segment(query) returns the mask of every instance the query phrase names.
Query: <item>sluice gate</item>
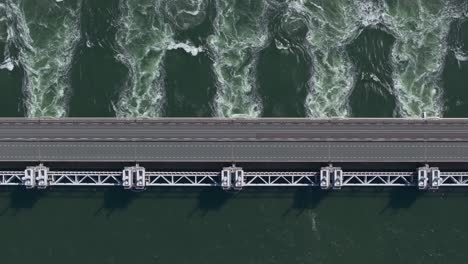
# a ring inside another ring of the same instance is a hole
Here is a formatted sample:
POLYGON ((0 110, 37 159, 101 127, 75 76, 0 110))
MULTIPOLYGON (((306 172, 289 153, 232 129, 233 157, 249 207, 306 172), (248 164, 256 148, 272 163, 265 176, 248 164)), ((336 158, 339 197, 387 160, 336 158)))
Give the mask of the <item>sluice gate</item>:
POLYGON ((401 186, 416 187, 421 190, 431 189, 435 190, 441 187, 459 187, 468 186, 468 171, 441 171, 436 167, 425 166, 417 168, 413 171, 345 171, 338 167, 329 166, 323 167, 318 171, 245 171, 240 167, 232 166, 223 168, 218 171, 147 171, 144 167, 137 165, 124 168, 120 171, 54 171, 41 164, 37 166, 31 166, 23 170, 0 171, 0 186, 23 186, 28 189, 45 189, 49 187, 60 186, 94 187, 103 186, 116 186, 126 189, 143 190, 149 187, 174 187, 189 186, 198 187, 209 186, 222 188, 227 191, 232 190, 240 190, 247 187, 315 187, 323 189, 333 189, 337 190, 347 187, 394 187, 401 186))

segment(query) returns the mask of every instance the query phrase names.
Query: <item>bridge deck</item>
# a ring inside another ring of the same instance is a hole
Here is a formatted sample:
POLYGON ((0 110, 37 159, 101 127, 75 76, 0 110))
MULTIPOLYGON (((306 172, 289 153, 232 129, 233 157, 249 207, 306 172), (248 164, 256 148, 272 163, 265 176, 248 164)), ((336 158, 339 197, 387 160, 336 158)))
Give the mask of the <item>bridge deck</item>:
POLYGON ((154 162, 162 161, 185 162, 388 162, 465 162, 468 158, 468 119, 221 119, 163 119, 66 119, 0 119, 0 161, 76 161, 80 162, 119 161, 154 162))

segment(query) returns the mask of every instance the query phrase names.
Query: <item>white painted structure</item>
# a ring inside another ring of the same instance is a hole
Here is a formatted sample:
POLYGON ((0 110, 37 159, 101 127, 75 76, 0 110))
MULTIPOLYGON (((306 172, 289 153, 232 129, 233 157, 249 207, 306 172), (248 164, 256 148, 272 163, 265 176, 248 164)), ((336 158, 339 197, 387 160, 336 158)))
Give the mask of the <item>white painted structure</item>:
POLYGON ((36 188, 41 189, 57 186, 80 186, 84 187, 113 186, 121 186, 125 189, 131 189, 142 190, 148 187, 165 186, 219 186, 225 190, 240 190, 246 187, 319 187, 323 189, 333 189, 338 190, 344 187, 373 187, 414 186, 421 190, 435 190, 441 187, 468 187, 468 171, 440 171, 439 168, 426 166, 413 171, 344 171, 340 168, 330 166, 321 168, 320 172, 312 171, 245 171, 241 168, 233 166, 224 168, 220 171, 146 171, 144 167, 138 165, 131 167, 126 167, 121 171, 54 171, 45 166, 41 165, 28 167, 24 170, 18 170, 0 171, 0 186, 12 186, 17 185, 24 186, 28 189, 36 188))

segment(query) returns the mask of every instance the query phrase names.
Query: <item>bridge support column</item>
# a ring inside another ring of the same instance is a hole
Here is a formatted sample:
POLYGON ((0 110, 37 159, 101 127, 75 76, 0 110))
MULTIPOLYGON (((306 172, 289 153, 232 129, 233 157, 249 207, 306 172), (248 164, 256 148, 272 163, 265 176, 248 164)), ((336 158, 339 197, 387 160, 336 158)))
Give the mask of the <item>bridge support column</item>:
POLYGON ((244 172, 242 168, 235 168, 234 175, 235 173, 234 189, 237 190, 241 190, 243 188, 244 184, 244 172))
POLYGON ((36 167, 36 172, 37 174, 36 179, 37 187, 40 189, 45 189, 48 187, 49 183, 48 174, 49 168, 44 166, 41 163, 40 165, 36 167))
POLYGON ((133 186, 133 173, 131 167, 125 167, 122 173, 122 184, 125 190, 126 189, 131 189, 133 186))
POLYGON ((35 169, 35 167, 31 166, 26 168, 24 173, 24 177, 22 177, 22 181, 23 185, 25 185, 27 189, 30 189, 35 188, 36 184, 35 169))
POLYGON ((49 183, 48 174, 49 168, 41 164, 37 166, 30 166, 25 169, 24 173, 24 177, 22 177, 23 186, 24 184, 28 190, 36 187, 40 189, 44 189, 48 187, 49 183))
POLYGON ((428 175, 429 171, 430 171, 428 166, 424 166, 426 167, 422 167, 418 168, 418 189, 423 190, 427 189, 428 187, 428 175))
POLYGON ((232 189, 236 190, 240 190, 243 188, 244 184, 244 173, 243 169, 234 165, 230 167, 224 167, 222 171, 221 172, 221 185, 222 189, 227 191, 228 190, 232 189))
POLYGON ((330 187, 330 168, 332 167, 322 167, 320 171, 320 188, 323 189, 329 189, 330 187))
POLYGON ((341 168, 334 168, 333 173, 333 189, 341 189, 343 182, 343 170, 342 172, 341 168))
POLYGON ((146 177, 145 168, 138 165, 130 167, 125 167, 122 173, 122 184, 125 190, 126 189, 131 189, 133 188, 139 190, 144 190, 146 186, 146 177))
POLYGON ((436 167, 432 167, 430 171, 431 172, 430 183, 430 189, 435 190, 439 188, 441 181, 440 174, 440 170, 436 167))
POLYGON ((221 172, 221 186, 223 190, 227 190, 231 189, 231 171, 229 167, 225 168, 224 167, 222 171, 221 172))
POLYGON ((333 186, 333 189, 341 189, 343 181, 343 174, 341 168, 330 165, 330 166, 326 167, 322 167, 320 171, 320 185, 321 189, 329 189, 333 186))
POLYGON ((430 189, 435 190, 439 188, 440 182, 441 181, 440 174, 440 170, 436 167, 429 167, 429 165, 426 165, 426 166, 418 168, 418 189, 423 190, 430 189))
POLYGON ((135 189, 141 190, 145 189, 146 185, 145 168, 141 167, 138 166, 138 164, 135 168, 136 180, 135 189))

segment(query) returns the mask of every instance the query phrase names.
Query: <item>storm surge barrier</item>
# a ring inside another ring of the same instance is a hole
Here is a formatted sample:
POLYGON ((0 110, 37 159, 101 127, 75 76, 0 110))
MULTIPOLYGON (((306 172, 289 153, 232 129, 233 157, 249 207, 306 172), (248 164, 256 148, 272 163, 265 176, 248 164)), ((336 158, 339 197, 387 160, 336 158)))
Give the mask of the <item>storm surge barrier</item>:
POLYGON ((396 187, 401 186, 416 187, 421 190, 436 190, 440 187, 468 187, 468 171, 440 171, 438 167, 422 166, 413 171, 344 171, 339 167, 328 166, 316 171, 245 171, 240 167, 232 166, 223 168, 219 171, 146 171, 144 167, 138 165, 128 167, 124 167, 122 171, 54 171, 41 164, 37 166, 29 166, 23 171, 0 171, 0 186, 24 186, 28 189, 36 188, 41 189, 58 186, 81 187, 95 187, 116 186, 131 190, 143 190, 149 187, 218 187, 228 191, 232 190, 239 191, 246 187, 318 187, 322 189, 333 189, 338 190, 344 187, 396 187))
POLYGON ((437 189, 444 186, 468 186, 468 118, 335 118, 321 119, 299 118, 243 118, 235 119, 213 118, 142 118, 138 119, 114 118, 62 118, 56 119, 0 118, 0 185, 23 185, 27 188, 42 188, 57 186, 122 186, 126 189, 143 189, 154 186, 218 186, 226 190, 239 190, 245 187, 288 186, 315 186, 325 189, 337 189, 350 186, 416 186, 420 189, 437 189), (78 168, 107 168, 109 164, 118 171, 85 171, 78 168), (199 168, 214 168, 214 171, 203 171, 199 168), (2 170, 14 167, 20 170, 2 170), (55 168, 65 168, 64 172, 55 168), (271 168, 282 168, 275 171, 271 168))

